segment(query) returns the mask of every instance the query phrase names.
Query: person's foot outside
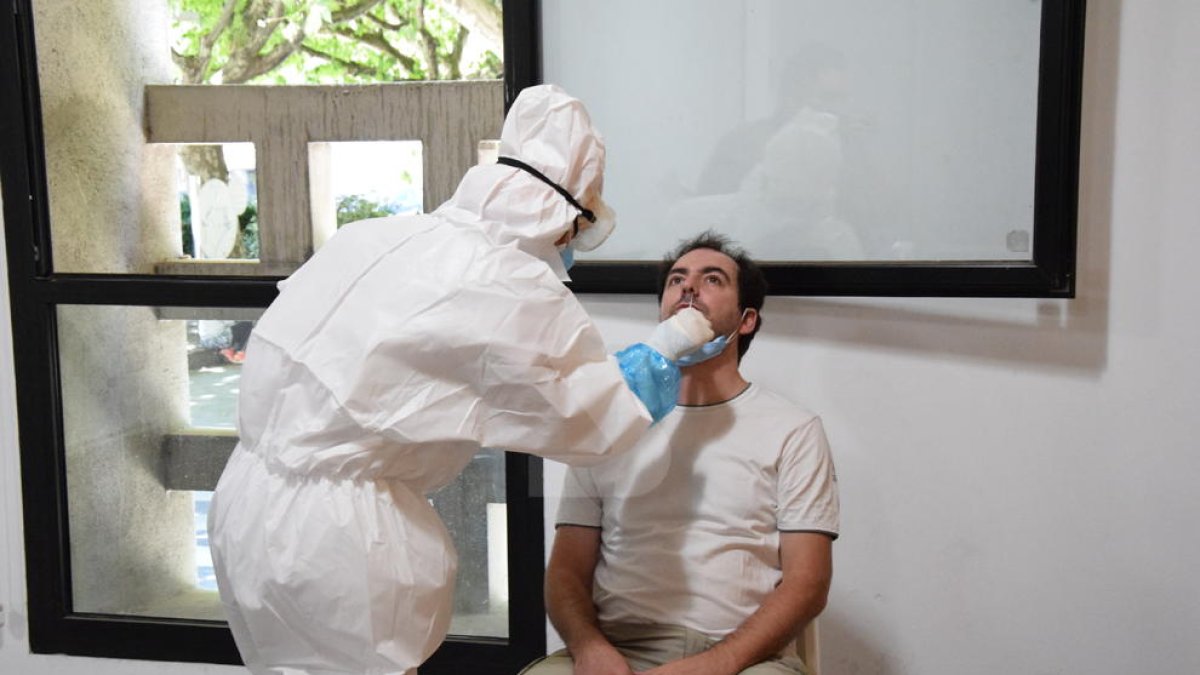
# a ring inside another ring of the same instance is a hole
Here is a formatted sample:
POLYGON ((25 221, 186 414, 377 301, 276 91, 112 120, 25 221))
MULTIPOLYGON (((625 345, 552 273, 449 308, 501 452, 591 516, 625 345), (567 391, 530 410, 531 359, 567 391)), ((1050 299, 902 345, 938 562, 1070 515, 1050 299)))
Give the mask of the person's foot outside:
POLYGON ((220 355, 224 358, 227 363, 234 364, 240 364, 244 362, 245 356, 245 352, 231 348, 224 348, 219 351, 220 355))

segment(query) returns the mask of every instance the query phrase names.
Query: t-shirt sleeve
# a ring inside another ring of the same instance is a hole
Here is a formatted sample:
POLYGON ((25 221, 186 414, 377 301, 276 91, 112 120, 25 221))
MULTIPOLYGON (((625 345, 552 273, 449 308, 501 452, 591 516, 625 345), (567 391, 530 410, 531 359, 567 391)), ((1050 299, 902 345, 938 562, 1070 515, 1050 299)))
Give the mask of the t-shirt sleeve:
POLYGON ((566 475, 556 518, 556 526, 567 525, 590 527, 600 527, 602 518, 602 503, 590 469, 582 468, 569 468, 566 475))
POLYGON ((839 504, 836 473, 828 443, 820 418, 815 416, 811 421, 796 429, 786 440, 780 460, 778 475, 778 500, 777 515, 778 529, 782 531, 824 533, 836 539, 839 533, 839 504))

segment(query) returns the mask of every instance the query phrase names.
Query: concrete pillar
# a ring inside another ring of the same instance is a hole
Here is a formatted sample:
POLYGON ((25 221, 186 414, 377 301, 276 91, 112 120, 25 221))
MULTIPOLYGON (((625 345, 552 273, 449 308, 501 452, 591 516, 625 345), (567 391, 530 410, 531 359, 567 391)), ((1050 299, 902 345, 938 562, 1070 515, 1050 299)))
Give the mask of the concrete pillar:
MULTIPOLYGON (((193 531, 190 493, 165 490, 162 480, 162 436, 185 425, 187 410, 186 337, 183 322, 160 322, 149 307, 72 306, 59 308, 59 324, 67 459, 74 610, 87 612, 140 613, 189 588, 193 574, 193 531)), ((178 205, 173 178, 173 147, 145 143, 143 128, 144 85, 171 81, 166 3, 135 0, 41 0, 34 5, 56 271, 67 272, 152 273, 154 263, 181 254, 178 205)))

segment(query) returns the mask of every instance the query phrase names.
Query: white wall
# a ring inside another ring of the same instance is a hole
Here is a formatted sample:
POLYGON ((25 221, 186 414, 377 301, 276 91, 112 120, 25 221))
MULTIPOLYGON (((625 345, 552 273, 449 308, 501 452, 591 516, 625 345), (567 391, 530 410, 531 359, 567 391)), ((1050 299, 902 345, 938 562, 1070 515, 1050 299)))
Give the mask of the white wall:
MULTIPOLYGON (((888 675, 978 673, 1200 673, 1200 580, 1200 452, 1197 384, 1200 380, 1195 254, 1200 251, 1200 129, 1200 80, 1183 69, 1200 59, 1200 4, 1188 1, 1128 2, 1093 0, 1090 4, 1083 131, 1078 298, 1072 301, 939 299, 836 301, 772 298, 767 303, 765 333, 746 358, 750 377, 807 404, 824 416, 838 463, 844 510, 831 603, 822 620, 824 673, 888 675)), ((639 338, 649 327, 648 299, 605 299, 586 302, 614 341, 639 338)))
MULTIPOLYGON (((1193 252, 1199 251, 1200 80, 1179 65, 1200 61, 1200 6, 1190 0, 1093 0, 1090 4, 1082 161, 1079 298, 1071 301, 1005 300, 835 301, 771 298, 766 309, 766 329, 745 362, 750 377, 820 411, 834 444, 843 498, 843 536, 835 545, 836 579, 822 629, 825 674, 924 675, 1007 672, 1038 674, 1200 673, 1200 589, 1199 484, 1200 324, 1196 308, 1193 252)), ((166 673, 186 675, 232 671, 223 668, 28 656, 9 316, 5 310, 0 320, 0 597, 9 620, 0 631, 0 673, 166 673)), ((645 336, 654 317, 650 298, 588 297, 586 303, 614 343, 645 336)))

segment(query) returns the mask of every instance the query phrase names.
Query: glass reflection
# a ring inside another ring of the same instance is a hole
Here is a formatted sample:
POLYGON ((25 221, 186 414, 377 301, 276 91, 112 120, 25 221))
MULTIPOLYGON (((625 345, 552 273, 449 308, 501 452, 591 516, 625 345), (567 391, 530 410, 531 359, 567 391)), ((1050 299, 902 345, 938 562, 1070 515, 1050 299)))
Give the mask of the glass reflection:
POLYGON ((880 0, 838 4, 813 0, 667 0, 650 4, 624 0, 579 0, 543 5, 544 22, 557 28, 545 36, 549 79, 582 91, 611 148, 604 192, 626 222, 653 223, 654 227, 618 228, 600 251, 580 257, 605 260, 654 260, 680 240, 712 228, 730 236, 763 261, 1031 261, 1042 2, 963 3, 945 0, 906 4, 880 0), (598 32, 610 47, 604 59, 595 59, 564 36, 598 32), (651 78, 628 77, 650 63, 673 75, 670 88, 651 78), (639 114, 628 115, 632 100, 639 114))

